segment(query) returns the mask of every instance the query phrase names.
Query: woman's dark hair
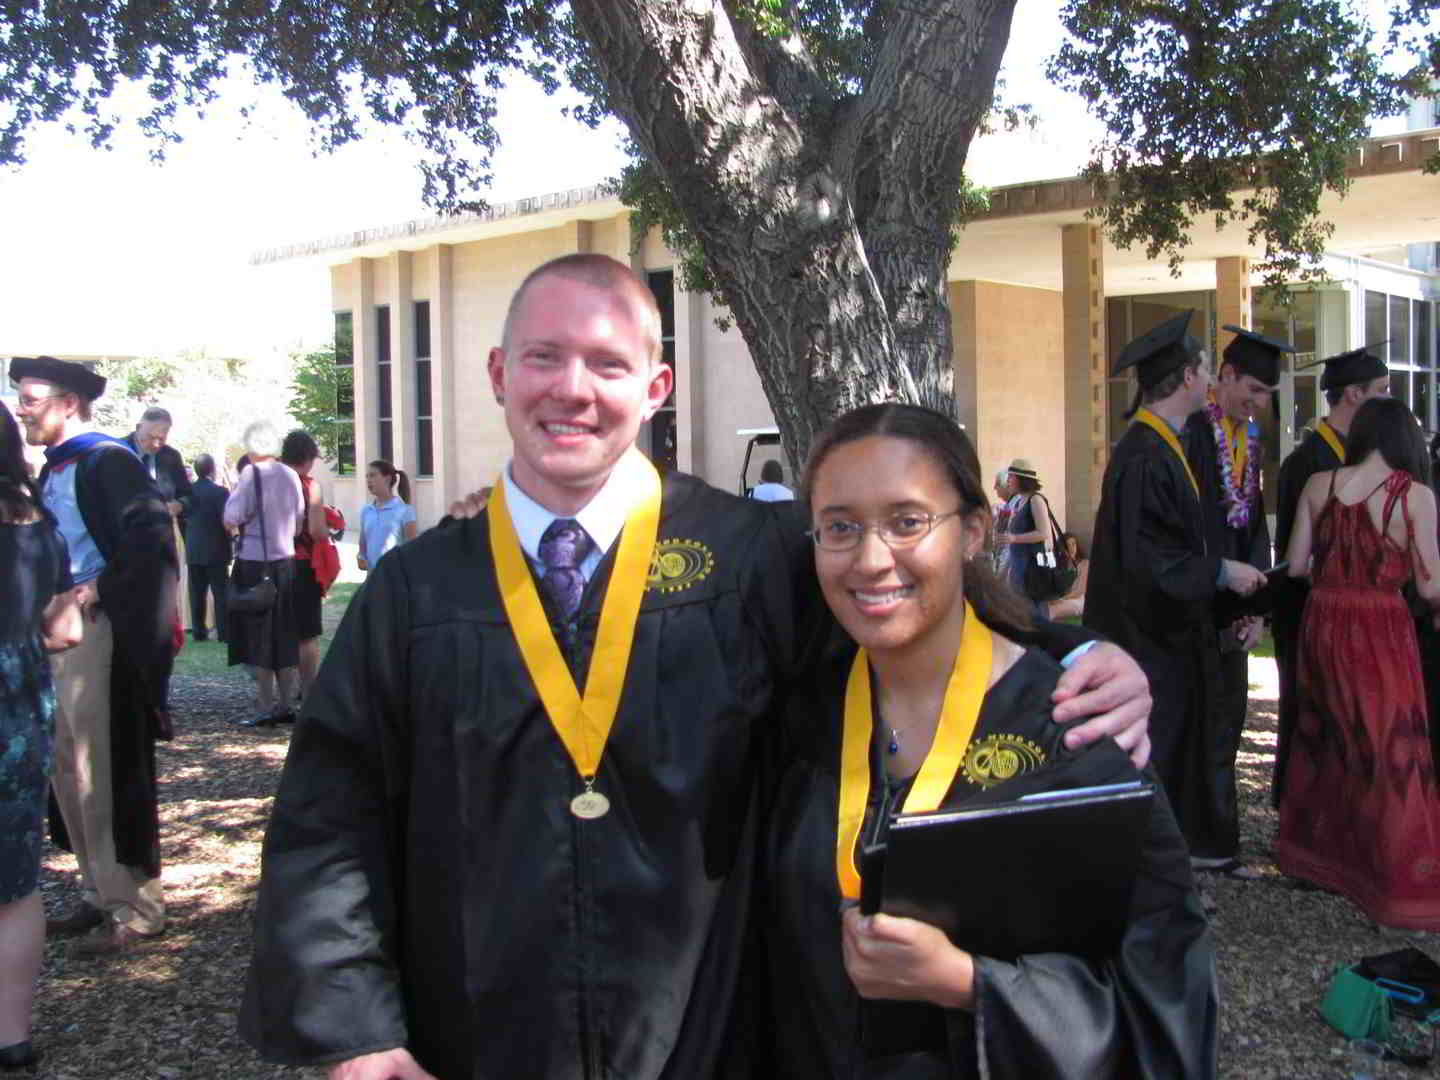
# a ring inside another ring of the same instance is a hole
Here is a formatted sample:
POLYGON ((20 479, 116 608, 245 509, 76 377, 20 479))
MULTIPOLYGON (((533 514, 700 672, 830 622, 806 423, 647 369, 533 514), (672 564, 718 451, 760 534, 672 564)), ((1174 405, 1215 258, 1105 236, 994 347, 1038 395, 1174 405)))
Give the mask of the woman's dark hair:
POLYGON ((294 429, 285 436, 281 447, 280 458, 281 462, 292 467, 307 464, 319 457, 319 448, 313 437, 304 429, 294 429))
POLYGON ((1368 399, 1358 410, 1351 424, 1346 441, 1346 465, 1357 465, 1377 449, 1389 467, 1409 473, 1415 481, 1430 485, 1429 455, 1419 423, 1407 405, 1400 399, 1385 397, 1368 399))
POLYGON ((411 501, 411 489, 407 474, 402 470, 397 468, 389 461, 382 459, 375 459, 369 463, 368 468, 373 468, 388 480, 392 495, 398 491, 400 498, 408 505, 411 501))
MULTIPOLYGON (((839 418, 817 438, 811 449, 802 484, 805 501, 810 502, 816 477, 827 456, 837 447, 875 435, 908 440, 924 449, 945 471, 959 495, 965 519, 982 514, 988 527, 990 506, 983 487, 977 454, 967 435, 952 419, 933 409, 908 404, 890 403, 860 407, 839 418)), ((965 563, 963 593, 983 623, 1005 636, 1019 640, 1033 639, 1034 625, 1030 604, 994 574, 988 557, 977 557, 965 563)))
POLYGON ((5 404, 0 401, 0 521, 7 523, 22 523, 34 520, 36 516, 48 516, 38 489, 31 477, 24 455, 19 425, 5 404))
POLYGON ((1014 482, 1018 491, 1025 494, 1033 494, 1041 490, 1042 485, 1038 478, 1030 477, 1012 472, 1009 474, 1014 482))
POLYGON ((1069 540, 1075 540, 1076 552, 1075 558, 1078 561, 1087 557, 1083 544, 1078 535, 1072 532, 1065 532, 1061 534, 1061 548, 1065 549, 1069 540))

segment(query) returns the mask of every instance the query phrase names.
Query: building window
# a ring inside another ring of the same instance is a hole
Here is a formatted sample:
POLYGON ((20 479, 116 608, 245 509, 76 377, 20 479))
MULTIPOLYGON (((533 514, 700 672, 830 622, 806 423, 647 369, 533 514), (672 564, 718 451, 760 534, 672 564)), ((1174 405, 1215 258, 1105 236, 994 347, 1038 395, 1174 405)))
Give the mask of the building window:
POLYGON ((336 475, 353 475, 355 470, 354 403, 353 376, 353 316, 350 311, 334 313, 334 362, 337 368, 335 421, 337 454, 336 475))
POLYGON ((379 458, 393 463, 393 413, 391 372, 390 308, 383 305, 376 308, 376 393, 379 458))
POLYGON ((430 301, 414 302, 414 332, 416 424, 416 475, 421 476, 433 476, 433 446, 430 301))
POLYGON ((660 312, 662 357, 674 373, 674 383, 670 395, 649 423, 649 455, 661 475, 678 468, 678 436, 676 406, 676 397, 681 374, 676 368, 674 281, 673 271, 666 270, 647 273, 647 282, 655 298, 660 312))

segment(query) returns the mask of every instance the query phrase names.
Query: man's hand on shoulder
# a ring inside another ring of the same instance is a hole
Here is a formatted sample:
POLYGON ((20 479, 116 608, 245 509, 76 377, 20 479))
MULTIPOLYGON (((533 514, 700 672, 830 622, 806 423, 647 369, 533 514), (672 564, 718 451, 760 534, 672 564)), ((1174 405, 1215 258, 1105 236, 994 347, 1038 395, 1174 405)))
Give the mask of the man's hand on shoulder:
POLYGON ((371 1054, 363 1055, 331 1066, 327 1074, 328 1080, 438 1080, 433 1075, 421 1068, 408 1051, 402 1048, 398 1048, 371 1054))
POLYGON ((451 503, 449 509, 449 516, 458 520, 476 517, 482 512, 488 502, 489 494, 484 491, 474 491, 451 503))
POLYGON ((1101 642, 1091 648, 1063 673, 1052 696, 1054 704, 1053 718, 1057 724, 1086 719, 1064 735, 1065 746, 1076 749, 1108 735, 1129 753, 1137 767, 1144 767, 1150 756, 1148 720, 1152 703, 1148 679, 1136 661, 1115 644, 1101 642))

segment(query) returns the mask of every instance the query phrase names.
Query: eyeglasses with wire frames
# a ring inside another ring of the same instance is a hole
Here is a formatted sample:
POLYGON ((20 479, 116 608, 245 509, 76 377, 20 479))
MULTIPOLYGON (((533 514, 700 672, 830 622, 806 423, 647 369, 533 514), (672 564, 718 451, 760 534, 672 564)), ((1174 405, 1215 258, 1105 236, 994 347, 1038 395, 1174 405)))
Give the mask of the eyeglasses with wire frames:
POLYGON ((873 530, 892 551, 915 546, 932 532, 935 527, 946 519, 956 517, 962 513, 963 507, 953 511, 941 514, 913 511, 901 511, 869 524, 838 518, 826 521, 806 533, 821 550, 836 552, 850 551, 858 547, 866 533, 873 530))
POLYGON ((65 392, 31 396, 21 395, 16 399, 18 409, 27 411, 34 410, 47 401, 66 396, 65 392))

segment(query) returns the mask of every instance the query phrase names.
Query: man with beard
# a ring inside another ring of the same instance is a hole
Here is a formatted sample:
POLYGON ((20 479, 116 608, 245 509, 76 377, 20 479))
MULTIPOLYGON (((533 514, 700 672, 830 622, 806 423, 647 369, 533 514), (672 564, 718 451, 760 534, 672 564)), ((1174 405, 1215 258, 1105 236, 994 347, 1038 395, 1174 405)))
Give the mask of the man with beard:
POLYGON ((140 460, 127 445, 91 429, 91 403, 104 392, 105 380, 81 364, 40 357, 12 359, 9 372, 19 391, 18 414, 30 445, 45 446, 46 463, 38 477, 44 500, 66 540, 84 624, 83 641, 71 651, 52 657, 56 697, 55 763, 52 786, 61 821, 51 821, 57 843, 76 854, 82 883, 82 903, 71 914, 46 924, 49 934, 93 932, 75 946, 78 954, 95 956, 130 951, 163 931, 165 910, 160 880, 154 741, 159 733, 162 685, 172 657, 177 565, 171 517, 140 460))

